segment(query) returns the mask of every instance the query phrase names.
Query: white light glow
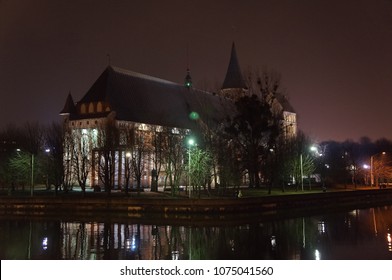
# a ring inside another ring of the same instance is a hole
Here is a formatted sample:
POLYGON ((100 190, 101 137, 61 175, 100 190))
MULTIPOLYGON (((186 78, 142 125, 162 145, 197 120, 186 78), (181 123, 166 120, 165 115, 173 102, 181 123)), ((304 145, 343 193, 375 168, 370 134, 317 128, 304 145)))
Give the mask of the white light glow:
POLYGON ((42 241, 42 246, 43 250, 47 250, 48 246, 48 237, 44 237, 42 241))
POLYGON ((315 260, 320 260, 321 259, 321 255, 318 249, 316 249, 315 252, 315 260))

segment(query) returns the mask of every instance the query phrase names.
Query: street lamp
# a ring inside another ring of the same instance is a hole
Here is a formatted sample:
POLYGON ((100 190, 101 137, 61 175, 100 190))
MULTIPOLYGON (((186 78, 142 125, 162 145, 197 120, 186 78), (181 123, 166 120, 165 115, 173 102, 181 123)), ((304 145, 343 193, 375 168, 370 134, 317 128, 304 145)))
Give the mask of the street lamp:
POLYGON ((187 142, 188 144, 188 180, 189 194, 189 198, 191 198, 191 182, 190 178, 191 174, 191 147, 195 145, 195 140, 193 138, 189 138, 187 142))
POLYGON ((303 156, 301 152, 300 157, 300 169, 301 183, 301 187, 302 191, 304 191, 303 178, 303 156))
MULTIPOLYGON (((301 151, 300 158, 300 168, 301 184, 301 190, 304 191, 304 183, 303 178, 304 174, 303 165, 303 154, 301 151)), ((320 156, 323 155, 318 152, 318 148, 316 146, 312 146, 308 149, 313 152, 317 154, 319 156, 320 156)), ((310 183, 310 178, 308 178, 309 180, 309 185, 310 183)))
POLYGON ((131 156, 132 156, 131 152, 126 152, 125 157, 125 181, 126 179, 125 190, 126 194, 128 195, 130 179, 130 164, 131 156))
POLYGON ((31 153, 31 181, 30 194, 31 198, 33 196, 34 188, 34 153, 31 153))
POLYGON ((48 191, 50 189, 49 180, 49 165, 50 161, 49 163, 50 158, 49 160, 50 150, 51 152, 50 148, 47 148, 46 147, 45 152, 47 155, 47 166, 46 170, 47 168, 46 181, 46 187, 48 191))
POLYGON ((368 171, 370 168, 371 167, 367 164, 363 164, 362 168, 365 170, 364 180, 364 184, 367 185, 368 185, 368 171))
MULTIPOLYGON (((30 194, 31 198, 33 196, 34 188, 34 153, 31 153, 30 162, 30 172, 31 176, 30 181, 31 185, 30 186, 30 194)), ((17 148, 16 151, 18 154, 23 151, 19 148, 17 148)), ((25 154, 24 151, 23 154, 25 154)))

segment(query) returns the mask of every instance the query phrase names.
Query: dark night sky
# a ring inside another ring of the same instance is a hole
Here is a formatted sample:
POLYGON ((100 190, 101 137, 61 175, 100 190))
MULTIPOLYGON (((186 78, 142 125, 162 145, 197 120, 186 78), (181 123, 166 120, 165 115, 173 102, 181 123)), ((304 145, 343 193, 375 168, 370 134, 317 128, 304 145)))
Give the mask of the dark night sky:
POLYGON ((195 86, 202 89, 211 88, 222 84, 227 67, 232 40, 236 42, 237 52, 242 69, 250 67, 260 69, 271 68, 281 73, 283 88, 298 114, 300 128, 316 141, 356 139, 366 135, 373 140, 384 137, 392 140, 392 2, 384 0, 331 0, 327 1, 307 0, 261 0, 223 1, 219 0, 145 1, 8 0, 0 0, 0 128, 9 123, 22 124, 27 120, 45 122, 59 119, 58 113, 63 107, 67 95, 70 90, 76 102, 82 97, 108 64, 108 52, 112 65, 181 83, 186 73, 188 44, 191 71, 195 86))

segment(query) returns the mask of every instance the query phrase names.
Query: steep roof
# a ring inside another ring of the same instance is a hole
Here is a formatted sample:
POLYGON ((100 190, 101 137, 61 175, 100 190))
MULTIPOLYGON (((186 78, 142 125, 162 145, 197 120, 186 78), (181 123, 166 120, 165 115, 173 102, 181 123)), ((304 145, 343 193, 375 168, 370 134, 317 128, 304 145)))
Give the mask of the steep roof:
MULTIPOLYGON (((164 126, 184 128, 193 128, 195 124, 194 118, 189 117, 192 112, 196 112, 201 119, 207 122, 220 122, 232 108, 231 102, 224 98, 202 91, 191 88, 165 80, 116 67, 108 66, 99 77, 79 103, 85 103, 102 101, 110 105, 111 111, 116 111, 116 119, 164 126)), ((75 115, 70 118, 87 118, 89 114, 83 115, 75 115)))
POLYGON ((233 42, 231 51, 231 55, 228 67, 222 89, 237 88, 241 89, 245 89, 246 85, 242 75, 237 56, 234 42, 233 42))
POLYGON ((292 113, 296 113, 293 107, 290 103, 286 96, 280 93, 276 93, 275 96, 278 101, 282 107, 283 111, 289 112, 292 113))
POLYGON ((67 97, 66 102, 63 108, 60 112, 60 115, 65 115, 75 113, 76 110, 74 102, 72 97, 70 93, 69 93, 67 97))

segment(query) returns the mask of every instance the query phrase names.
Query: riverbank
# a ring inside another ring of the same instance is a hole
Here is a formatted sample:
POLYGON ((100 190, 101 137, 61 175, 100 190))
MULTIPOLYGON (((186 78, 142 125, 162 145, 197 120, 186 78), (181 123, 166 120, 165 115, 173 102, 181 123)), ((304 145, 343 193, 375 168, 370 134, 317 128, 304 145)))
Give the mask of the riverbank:
POLYGON ((311 191, 287 191, 283 193, 277 191, 269 195, 266 189, 242 189, 242 198, 237 198, 230 196, 218 197, 214 196, 206 197, 200 199, 184 196, 171 197, 168 193, 162 192, 154 193, 150 192, 132 193, 127 197, 122 193, 113 193, 109 196, 103 193, 87 193, 86 197, 82 197, 81 193, 72 193, 55 195, 44 192, 37 192, 32 196, 0 196, 0 216, 3 218, 11 216, 16 217, 83 217, 90 218, 94 217, 129 218, 137 219, 147 216, 159 219, 195 220, 196 218, 205 219, 223 219, 227 216, 236 216, 240 219, 253 216, 264 217, 276 217, 282 215, 298 215, 318 213, 325 211, 335 211, 339 210, 369 207, 373 205, 383 205, 392 203, 392 189, 379 189, 366 187, 346 188, 329 189, 326 193, 319 189, 315 189, 311 191))

